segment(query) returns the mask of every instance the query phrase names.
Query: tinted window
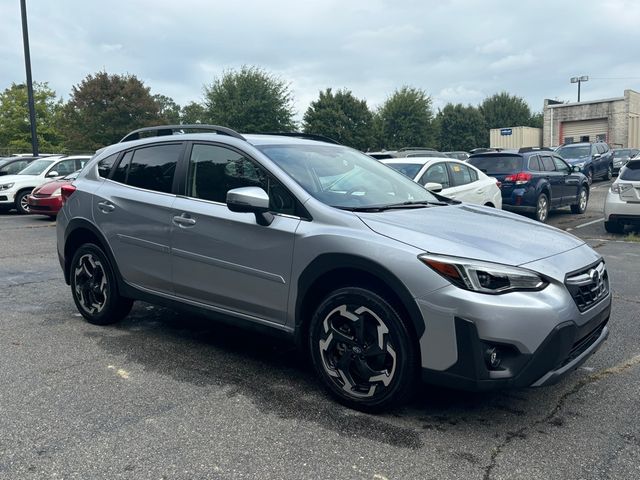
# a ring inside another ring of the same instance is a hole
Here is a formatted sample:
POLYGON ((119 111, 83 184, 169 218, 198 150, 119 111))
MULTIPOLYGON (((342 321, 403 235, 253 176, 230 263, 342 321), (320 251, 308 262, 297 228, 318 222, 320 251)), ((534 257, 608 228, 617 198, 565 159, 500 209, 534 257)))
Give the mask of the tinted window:
POLYGON ((542 170, 539 159, 537 155, 536 155, 529 157, 529 170, 532 171, 540 171, 542 170))
POLYGON ((490 175, 495 174, 507 174, 521 171, 523 160, 521 156, 511 155, 484 155, 477 157, 471 157, 467 162, 480 170, 490 175))
POLYGON ((18 173, 22 170, 28 165, 28 161, 17 161, 5 166, 1 168, 0 167, 0 171, 5 172, 9 175, 18 173))
POLYGON ((52 167, 48 172, 53 172, 53 171, 57 172, 58 176, 64 176, 69 174, 77 170, 76 164, 76 160, 72 159, 68 160, 64 160, 59 162, 52 167))
POLYGON ((556 169, 555 163, 554 163, 553 159, 549 156, 541 156, 540 159, 542 166, 544 171, 555 171, 556 169))
POLYGON ((632 161, 628 163, 621 171, 619 178, 623 180, 636 181, 640 181, 640 161, 632 161))
POLYGON ((454 163, 447 163, 450 175, 451 182, 453 186, 459 186, 468 184, 472 182, 473 180, 470 170, 467 166, 454 163))
POLYGON ((118 156, 118 154, 116 153, 105 158, 101 160, 98 164, 98 172, 99 176, 107 179, 118 156))
POLYGON ((613 151, 613 156, 616 158, 629 158, 635 156, 638 152, 638 150, 628 149, 618 149, 613 151))
POLYGON ((127 174, 133 153, 132 151, 128 151, 123 157, 120 161, 113 174, 112 180, 122 183, 126 183, 127 174))
POLYGON ((597 152, 601 154, 605 153, 606 151, 605 147, 601 144, 597 145, 596 146, 597 152))
POLYGON ((423 164, 410 164, 389 163, 388 166, 402 173, 413 180, 423 166, 423 164))
POLYGON ((446 166, 444 162, 430 166, 427 170, 423 175, 419 182, 423 185, 425 185, 428 183, 437 183, 441 184, 443 188, 448 188, 452 185, 449 180, 448 172, 446 166))
POLYGON ((586 158, 591 155, 591 146, 587 145, 583 145, 581 146, 568 146, 562 147, 557 150, 557 153, 565 159, 573 159, 586 158))
POLYGON ((266 191, 270 198, 270 207, 273 212, 292 214, 296 214, 296 202, 291 194, 259 165, 238 152, 220 146, 195 144, 192 149, 190 157, 187 190, 188 196, 222 203, 226 203, 226 196, 228 191, 235 188, 248 187, 259 187, 266 191))
POLYGON ((571 170, 569 166, 561 159, 557 157, 553 157, 554 162, 557 170, 563 173, 568 174, 571 170))
POLYGON ((161 192, 170 193, 172 190, 173 179, 177 161, 182 149, 182 144, 166 144, 137 149, 133 153, 126 179, 126 184, 136 187, 161 192))

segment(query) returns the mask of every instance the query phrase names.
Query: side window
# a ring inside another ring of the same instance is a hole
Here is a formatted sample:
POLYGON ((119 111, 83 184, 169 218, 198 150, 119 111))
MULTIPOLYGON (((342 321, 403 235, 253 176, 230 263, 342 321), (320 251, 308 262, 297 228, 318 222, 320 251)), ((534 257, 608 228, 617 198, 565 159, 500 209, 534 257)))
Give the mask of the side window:
POLYGON ((179 142, 178 144, 166 144, 140 148, 133 151, 133 156, 130 162, 125 184, 144 189, 167 193, 171 193, 172 189, 174 174, 177 162, 183 147, 179 142))
POLYGON ((114 174, 113 172, 112 180, 122 183, 126 183, 127 174, 133 153, 132 151, 128 151, 122 158, 115 169, 114 174))
POLYGON ((557 171, 561 172, 565 174, 569 174, 571 170, 569 166, 562 160, 559 158, 554 156, 553 158, 557 171))
POLYGON ((540 158, 542 166, 544 171, 554 171, 556 170, 554 161, 553 160, 550 156, 541 156, 540 158))
POLYGON ((540 164, 539 157, 536 155, 532 155, 529 159, 529 170, 532 171, 542 171, 543 169, 540 164))
POLYGON ((99 176, 107 179, 118 156, 118 154, 116 153, 105 158, 101 160, 98 164, 98 172, 99 176))
POLYGON ((470 167, 466 167, 468 170, 471 177, 471 182, 474 182, 478 180, 478 173, 475 169, 470 167))
POLYGON ((6 167, 3 171, 6 171, 8 175, 15 174, 19 172, 25 168, 29 162, 25 161, 19 161, 11 164, 6 167))
POLYGON ((69 160, 64 160, 59 162, 52 167, 49 171, 50 172, 54 171, 58 173, 59 176, 65 176, 77 170, 75 167, 75 160, 71 159, 69 160))
POLYGON ((420 184, 425 185, 428 183, 438 183, 442 185, 443 189, 451 186, 447 170, 445 163, 437 163, 437 164, 430 166, 420 179, 420 184))
POLYGON ((468 167, 455 163, 451 162, 447 164, 449 170, 451 182, 452 186, 459 186, 468 184, 473 181, 468 167))
POLYGON ((266 191, 270 198, 270 207, 273 212, 295 215, 297 210, 294 197, 275 179, 259 165, 250 159, 235 151, 221 146, 201 144, 194 144, 191 151, 187 181, 187 195, 196 198, 222 203, 226 203, 226 196, 228 191, 235 188, 254 186, 259 187, 266 191))
POLYGON ((606 151, 605 147, 601 144, 597 144, 599 145, 596 145, 597 153, 604 154, 606 151))

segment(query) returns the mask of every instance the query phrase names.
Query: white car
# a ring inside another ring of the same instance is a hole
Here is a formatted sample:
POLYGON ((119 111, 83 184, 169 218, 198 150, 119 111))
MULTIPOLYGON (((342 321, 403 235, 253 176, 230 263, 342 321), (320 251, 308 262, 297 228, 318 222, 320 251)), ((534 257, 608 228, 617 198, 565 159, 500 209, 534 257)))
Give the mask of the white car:
POLYGON ((475 167, 464 162, 446 157, 437 157, 419 158, 413 157, 382 160, 381 162, 399 171, 431 191, 438 192, 444 196, 464 202, 489 206, 502 209, 502 196, 498 181, 494 178, 487 175, 475 167))
POLYGON ((64 156, 50 157, 36 160, 32 162, 25 168, 16 174, 0 177, 0 211, 7 211, 14 208, 21 214, 28 213, 29 208, 27 198, 32 190, 48 180, 58 177, 65 176, 82 168, 91 156, 64 156))
POLYGON ((614 233, 623 233, 625 225, 640 225, 640 159, 631 159, 621 169, 617 178, 610 188, 605 201, 604 210, 605 228, 607 232, 614 233))

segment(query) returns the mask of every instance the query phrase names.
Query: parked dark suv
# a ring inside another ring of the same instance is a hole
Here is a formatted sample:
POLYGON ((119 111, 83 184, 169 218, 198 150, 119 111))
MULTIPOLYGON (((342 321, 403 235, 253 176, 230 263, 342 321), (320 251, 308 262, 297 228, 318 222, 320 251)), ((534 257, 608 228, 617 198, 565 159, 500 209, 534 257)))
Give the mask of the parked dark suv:
POLYGON ((592 143, 584 142, 578 143, 565 144, 559 147, 555 152, 559 155, 571 165, 579 167, 582 172, 588 179, 590 184, 596 178, 602 178, 608 180, 612 178, 614 171, 613 158, 613 152, 605 142, 592 143))
POLYGON ((580 168, 571 166, 551 150, 526 148, 518 150, 504 150, 500 152, 489 152, 472 155, 467 162, 501 182, 503 209, 521 212, 534 213, 537 220, 546 222, 550 208, 570 206, 573 213, 581 214, 586 211, 589 195, 589 180, 580 172, 580 168))

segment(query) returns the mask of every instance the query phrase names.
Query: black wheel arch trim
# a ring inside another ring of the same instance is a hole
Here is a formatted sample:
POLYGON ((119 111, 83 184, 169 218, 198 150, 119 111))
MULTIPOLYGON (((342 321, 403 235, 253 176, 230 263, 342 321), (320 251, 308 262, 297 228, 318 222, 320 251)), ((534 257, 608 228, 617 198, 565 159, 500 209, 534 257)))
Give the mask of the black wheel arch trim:
MULTIPOLYGON (((418 339, 422 336, 425 330, 425 324, 418 306, 414 298, 400 280, 390 271, 375 261, 352 254, 326 253, 318 256, 307 266, 299 277, 295 310, 295 328, 294 335, 298 344, 302 345, 306 341, 303 337, 305 324, 311 319, 303 319, 303 311, 304 301, 310 288, 319 277, 334 271, 344 269, 361 270, 375 277, 392 291, 400 301, 409 315, 409 319, 418 339)), ((356 287, 359 285, 351 285, 356 287)))

